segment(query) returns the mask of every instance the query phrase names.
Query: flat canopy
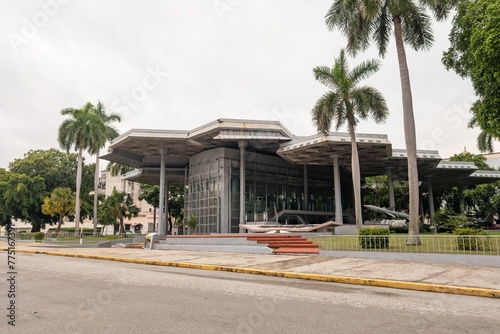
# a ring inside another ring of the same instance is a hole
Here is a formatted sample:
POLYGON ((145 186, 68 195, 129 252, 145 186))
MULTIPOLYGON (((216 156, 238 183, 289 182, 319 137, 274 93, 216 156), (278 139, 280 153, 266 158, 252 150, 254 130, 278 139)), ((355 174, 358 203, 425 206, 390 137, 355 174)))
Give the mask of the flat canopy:
MULTIPOLYGON (((191 157, 207 150, 222 147, 238 149, 238 141, 246 141, 246 150, 262 154, 280 157, 293 164, 304 165, 333 165, 333 156, 338 156, 341 169, 351 172, 351 139, 348 133, 333 132, 326 136, 314 135, 305 137, 295 136, 277 121, 220 119, 189 131, 183 130, 167 130, 133 129, 116 138, 110 145, 111 151, 100 158, 137 168, 125 175, 127 180, 151 184, 159 184, 160 176, 160 149, 166 149, 165 163, 167 178, 171 184, 184 185, 184 170, 188 165, 191 157)), ((471 185, 493 182, 500 179, 500 172, 479 171, 473 163, 443 161, 436 150, 417 150, 417 158, 419 177, 422 186, 426 186, 430 180, 434 190, 448 189, 457 185, 471 185)), ((376 134, 356 134, 356 142, 359 156, 361 177, 384 175, 390 170, 394 179, 407 180, 407 161, 406 150, 393 148, 386 135, 376 134)))

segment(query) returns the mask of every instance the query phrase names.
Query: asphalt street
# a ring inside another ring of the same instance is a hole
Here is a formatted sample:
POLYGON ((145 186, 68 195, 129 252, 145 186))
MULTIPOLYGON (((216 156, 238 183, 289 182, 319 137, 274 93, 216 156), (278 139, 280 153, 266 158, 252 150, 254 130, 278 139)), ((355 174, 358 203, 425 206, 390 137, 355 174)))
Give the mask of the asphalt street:
MULTIPOLYGON (((500 325, 500 308, 498 299, 402 290, 241 274, 236 273, 158 266, 36 254, 17 253, 18 273, 16 284, 16 327, 9 326, 5 316, 0 324, 0 333, 207 333, 464 333, 496 333, 500 325)), ((1 303, 7 305, 6 294, 1 290, 1 303)), ((8 289, 2 278, 2 290, 8 289)))

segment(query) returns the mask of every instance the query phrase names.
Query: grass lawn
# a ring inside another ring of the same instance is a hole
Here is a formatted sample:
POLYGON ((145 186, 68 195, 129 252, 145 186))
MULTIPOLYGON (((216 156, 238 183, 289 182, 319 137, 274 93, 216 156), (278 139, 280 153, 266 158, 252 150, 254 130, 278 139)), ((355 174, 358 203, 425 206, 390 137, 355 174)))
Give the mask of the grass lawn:
MULTIPOLYGON (((346 235, 332 236, 317 238, 310 238, 311 241, 319 246, 322 251, 354 251, 377 252, 393 252, 416 253, 453 254, 477 254, 500 255, 500 233, 495 233, 490 236, 486 236, 486 238, 480 237, 476 239, 467 236, 461 239, 461 242, 466 244, 465 250, 459 248, 459 236, 448 234, 436 235, 420 234, 421 245, 406 245, 406 234, 393 234, 389 235, 389 244, 387 248, 369 249, 363 249, 360 245, 359 236, 355 235, 346 235), (469 241, 472 246, 469 246, 469 241)), ((377 239, 384 236, 375 236, 377 239)), ((372 238, 373 236, 363 236, 372 238)))
MULTIPOLYGON (((88 236, 84 236, 83 241, 85 243, 98 243, 107 241, 112 240, 116 240, 120 238, 120 236, 118 235, 93 236, 92 236, 88 236)), ((65 237, 59 237, 55 240, 51 240, 52 242, 63 243, 79 243, 80 237, 67 236, 65 237)))

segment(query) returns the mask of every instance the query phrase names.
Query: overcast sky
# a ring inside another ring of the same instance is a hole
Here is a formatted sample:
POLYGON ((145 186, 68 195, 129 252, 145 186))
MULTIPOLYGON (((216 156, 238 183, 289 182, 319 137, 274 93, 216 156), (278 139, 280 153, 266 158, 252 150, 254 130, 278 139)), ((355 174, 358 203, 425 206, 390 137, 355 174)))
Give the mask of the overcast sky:
MULTIPOLYGON (((333 65, 333 58, 345 44, 344 38, 337 32, 328 31, 323 19, 333 0, 166 0, 162 1, 26 0, 22 1, 3 1, 0 13, 0 111, 1 115, 0 168, 32 149, 57 148, 57 131, 64 118, 60 114, 61 109, 69 107, 79 108, 87 102, 102 101, 108 110, 120 113, 124 120, 116 126, 121 133, 134 128, 188 130, 220 118, 278 120, 295 135, 310 135, 316 133, 310 114, 311 108, 327 89, 313 78, 312 69, 318 65, 333 65)), ((471 153, 477 153, 475 142, 479 130, 467 129, 470 105, 475 98, 470 83, 445 70, 440 60, 443 52, 448 46, 448 34, 451 22, 434 24, 435 44, 429 52, 417 53, 407 48, 408 65, 410 70, 419 149, 438 149, 443 158, 462 152, 465 145, 471 153)), ((394 148, 405 148, 404 139, 400 82, 395 46, 392 42, 379 72, 365 82, 378 88, 386 98, 391 116, 385 124, 377 125, 372 121, 360 122, 356 132, 387 134, 394 148)), ((374 48, 350 60, 351 67, 365 59, 378 57, 374 48)))

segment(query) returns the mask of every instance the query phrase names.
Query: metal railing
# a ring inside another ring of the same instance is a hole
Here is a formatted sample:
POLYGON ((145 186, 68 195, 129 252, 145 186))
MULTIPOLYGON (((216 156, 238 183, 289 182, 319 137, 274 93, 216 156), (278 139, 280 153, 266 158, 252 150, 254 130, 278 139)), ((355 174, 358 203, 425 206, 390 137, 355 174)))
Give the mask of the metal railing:
POLYGON ((444 254, 494 255, 500 255, 500 236, 493 235, 489 236, 481 235, 419 235, 420 245, 416 245, 408 244, 408 235, 342 235, 334 236, 319 236, 308 239, 319 246, 320 250, 327 251, 343 251, 376 252, 411 253, 444 254))
MULTIPOLYGON (((45 234, 42 243, 49 243, 70 245, 87 244, 85 245, 93 244, 97 245, 97 244, 111 241, 111 242, 127 244, 138 243, 143 243, 145 239, 145 235, 139 234, 110 235, 93 235, 93 233, 85 233, 80 237, 74 237, 74 232, 61 231, 57 233, 53 232, 49 232, 45 234)), ((34 240, 34 233, 19 233, 14 237, 18 240, 34 240)))

